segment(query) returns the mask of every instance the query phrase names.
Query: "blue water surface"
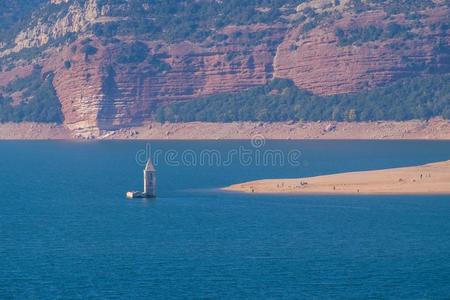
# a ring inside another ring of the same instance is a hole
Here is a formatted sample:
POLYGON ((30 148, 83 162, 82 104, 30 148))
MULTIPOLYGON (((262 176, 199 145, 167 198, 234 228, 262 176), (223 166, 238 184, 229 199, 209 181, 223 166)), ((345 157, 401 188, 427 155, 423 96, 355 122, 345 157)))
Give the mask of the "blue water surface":
POLYGON ((158 195, 157 200, 126 200, 125 191, 142 188, 142 167, 136 156, 146 148, 146 142, 25 142, 0 142, 0 299, 169 299, 173 298, 194 299, 362 299, 450 299, 450 196, 261 196, 224 193, 215 189, 231 184, 254 179, 295 177, 328 174, 337 172, 407 166, 450 159, 450 142, 420 141, 271 141, 256 147, 248 141, 167 141, 151 142, 151 150, 182 152, 187 150, 196 155, 207 149, 225 154, 240 147, 260 150, 301 151, 300 164, 281 163, 266 165, 255 163, 245 165, 237 160, 226 166, 223 162, 206 164, 180 162, 178 166, 161 159, 156 166, 158 195))

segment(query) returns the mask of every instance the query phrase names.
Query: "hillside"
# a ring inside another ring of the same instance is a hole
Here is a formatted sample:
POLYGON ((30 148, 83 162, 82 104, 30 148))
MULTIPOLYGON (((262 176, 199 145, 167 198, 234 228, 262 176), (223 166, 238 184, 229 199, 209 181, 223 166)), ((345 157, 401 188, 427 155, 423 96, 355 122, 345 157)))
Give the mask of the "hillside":
POLYGON ((226 122, 238 120, 284 121, 289 120, 344 120, 348 121, 424 119, 439 116, 448 118, 450 114, 449 78, 450 70, 450 0, 385 0, 253 0, 201 1, 113 0, 21 0, 1 2, 0 8, 0 122, 63 122, 69 129, 82 132, 97 129, 113 129, 139 125, 145 121, 203 121, 226 122), (284 88, 275 87, 281 82, 284 88))

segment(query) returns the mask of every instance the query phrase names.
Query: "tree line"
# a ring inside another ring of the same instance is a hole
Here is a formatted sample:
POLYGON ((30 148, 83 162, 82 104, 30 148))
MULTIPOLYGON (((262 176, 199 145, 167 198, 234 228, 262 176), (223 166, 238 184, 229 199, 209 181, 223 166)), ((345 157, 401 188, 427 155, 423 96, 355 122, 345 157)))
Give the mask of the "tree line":
POLYGON ((362 92, 331 96, 320 96, 298 89, 291 80, 276 79, 264 86, 249 89, 243 92, 218 94, 186 102, 173 103, 157 107, 153 112, 155 120, 162 122, 180 122, 203 121, 214 122, 257 121, 272 122, 293 120, 298 121, 316 121, 323 120, 346 121, 366 121, 389 120, 401 121, 415 119, 428 119, 434 117, 442 117, 450 119, 450 75, 434 75, 432 76, 403 79, 397 81, 391 85, 362 92))

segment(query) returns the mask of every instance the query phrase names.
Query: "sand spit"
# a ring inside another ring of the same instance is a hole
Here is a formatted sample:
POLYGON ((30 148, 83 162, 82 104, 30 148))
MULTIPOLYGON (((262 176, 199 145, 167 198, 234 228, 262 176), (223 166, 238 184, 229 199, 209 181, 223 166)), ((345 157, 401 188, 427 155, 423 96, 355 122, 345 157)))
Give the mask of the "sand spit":
POLYGON ((419 166, 370 171, 345 173, 313 177, 293 179, 275 179, 261 180, 234 185, 224 188, 223 190, 236 192, 270 194, 268 193, 283 194, 343 194, 382 195, 382 194, 393 195, 430 194, 445 194, 450 195, 450 160, 448 161, 428 164, 419 166))

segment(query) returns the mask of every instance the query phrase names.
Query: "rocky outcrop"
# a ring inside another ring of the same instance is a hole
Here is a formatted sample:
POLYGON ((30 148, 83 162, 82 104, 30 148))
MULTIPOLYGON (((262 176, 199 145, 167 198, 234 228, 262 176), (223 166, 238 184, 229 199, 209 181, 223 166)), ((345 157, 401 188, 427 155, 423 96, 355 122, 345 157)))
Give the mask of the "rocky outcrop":
MULTIPOLYGON (((430 73, 450 73, 450 61, 449 8, 444 5, 420 13, 419 17, 409 18, 405 14, 389 15, 377 9, 358 14, 349 8, 351 1, 317 0, 303 2, 282 22, 264 25, 228 26, 201 42, 185 41, 171 44, 164 41, 140 38, 139 42, 146 45, 145 55, 138 61, 123 61, 124 51, 136 42, 135 38, 123 35, 101 40, 94 37, 87 28, 96 23, 114 22, 128 17, 112 17, 107 4, 101 5, 95 0, 80 1, 52 0, 53 5, 68 6, 50 20, 38 19, 16 37, 14 47, 3 51, 2 56, 27 48, 46 45, 52 40, 63 37, 69 33, 77 33, 75 41, 66 42, 64 46, 52 47, 32 62, 20 61, 13 69, 6 71, 7 65, 0 66, 5 71, 0 73, 0 86, 4 86, 13 79, 30 73, 35 62, 44 66, 43 73, 52 71, 55 75, 53 83, 61 103, 66 126, 81 133, 139 125, 151 118, 153 108, 158 104, 173 101, 184 101, 217 93, 236 92, 252 87, 266 84, 271 78, 283 78, 292 79, 298 87, 322 95, 329 95, 354 92, 383 85, 403 77, 418 76, 430 73), (393 23, 399 25, 408 35, 380 36, 374 39, 343 43, 337 33, 372 26, 386 31, 393 23), (310 20, 298 21, 308 10, 310 14, 323 14, 331 17, 321 19, 313 29, 306 28, 310 20)), ((152 9, 147 6, 142 9, 152 9)))
POLYGON ((20 32, 16 37, 14 42, 15 46, 0 53, 0 57, 21 51, 26 48, 41 47, 56 39, 61 38, 70 33, 77 33, 84 32, 88 26, 98 22, 106 22, 113 21, 116 19, 104 17, 108 14, 108 7, 104 6, 100 9, 96 0, 89 0, 82 4, 77 1, 71 3, 67 0, 51 0, 51 4, 60 6, 67 5, 66 9, 53 16, 48 16, 34 20, 34 24, 25 30, 20 32))
MULTIPOLYGON (((54 86, 61 101, 66 125, 73 130, 95 129, 111 129, 127 126, 134 126, 151 118, 152 108, 159 103, 188 100, 217 93, 234 92, 267 83, 272 77, 272 65, 276 49, 276 44, 267 45, 264 41, 254 46, 243 36, 218 45, 207 47, 208 41, 201 45, 188 42, 168 45, 162 42, 147 42, 148 52, 144 61, 137 63, 120 63, 121 53, 135 41, 104 45, 94 38, 89 44, 98 50, 95 54, 87 55, 82 52, 84 42, 80 41, 66 48, 45 65, 45 70, 55 70, 54 86), (63 67, 65 61, 70 61, 70 68, 63 67)), ((269 27, 265 26, 247 27, 243 26, 224 29, 231 35, 237 30, 241 32, 266 30, 266 40, 281 42, 285 28, 281 26, 269 27)))
POLYGON ((277 54, 274 61, 274 77, 292 79, 300 88, 309 90, 316 94, 327 95, 354 92, 382 85, 402 77, 415 76, 432 72, 450 72, 450 54, 447 50, 450 43, 449 31, 440 29, 438 24, 448 24, 450 12, 447 8, 441 8, 424 12, 425 16, 420 26, 413 26, 413 21, 405 20, 403 15, 388 17, 384 12, 378 11, 358 15, 348 14, 334 23, 320 26, 305 34, 303 32, 303 24, 292 29, 278 48, 277 54), (337 29, 347 30, 351 28, 365 28, 372 26, 379 28, 384 28, 393 23, 406 27, 410 26, 416 29, 410 33, 415 38, 391 38, 366 42, 358 45, 339 45, 339 40, 336 34, 337 29))

